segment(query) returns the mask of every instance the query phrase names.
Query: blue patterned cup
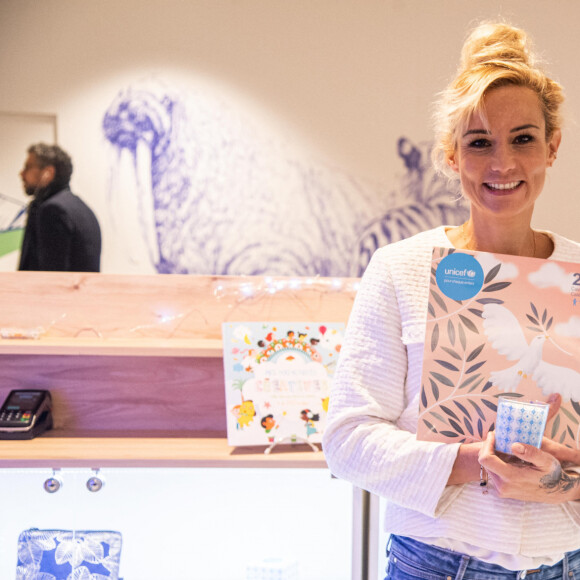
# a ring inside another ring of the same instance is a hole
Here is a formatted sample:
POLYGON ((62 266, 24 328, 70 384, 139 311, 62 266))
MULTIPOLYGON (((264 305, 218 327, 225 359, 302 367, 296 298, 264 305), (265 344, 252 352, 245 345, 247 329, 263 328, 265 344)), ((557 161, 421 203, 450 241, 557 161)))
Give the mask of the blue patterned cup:
POLYGON ((503 453, 511 454, 512 443, 518 442, 532 445, 540 449, 548 415, 549 404, 535 401, 531 402, 510 396, 500 396, 498 401, 497 416, 495 424, 495 450, 503 453))

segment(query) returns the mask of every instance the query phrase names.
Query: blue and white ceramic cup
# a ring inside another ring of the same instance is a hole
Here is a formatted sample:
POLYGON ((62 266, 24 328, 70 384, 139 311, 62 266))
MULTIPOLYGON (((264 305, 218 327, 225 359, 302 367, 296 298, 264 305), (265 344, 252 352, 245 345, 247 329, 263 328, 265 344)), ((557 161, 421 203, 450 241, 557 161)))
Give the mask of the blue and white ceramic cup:
POLYGON ((500 396, 498 401, 497 416, 495 424, 495 450, 511 455, 511 447, 514 442, 526 443, 540 448, 548 416, 549 404, 536 401, 532 402, 509 396, 500 396))

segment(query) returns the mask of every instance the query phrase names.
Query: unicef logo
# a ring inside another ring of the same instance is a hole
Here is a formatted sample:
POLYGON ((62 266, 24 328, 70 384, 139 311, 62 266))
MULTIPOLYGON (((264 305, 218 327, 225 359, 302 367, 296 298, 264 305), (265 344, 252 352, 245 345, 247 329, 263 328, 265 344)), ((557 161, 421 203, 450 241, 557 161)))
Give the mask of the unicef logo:
POLYGON ((473 297, 482 289, 484 276, 482 267, 473 255, 457 252, 453 252, 441 260, 436 271, 436 278, 437 284, 442 293, 454 300, 465 300, 473 297))

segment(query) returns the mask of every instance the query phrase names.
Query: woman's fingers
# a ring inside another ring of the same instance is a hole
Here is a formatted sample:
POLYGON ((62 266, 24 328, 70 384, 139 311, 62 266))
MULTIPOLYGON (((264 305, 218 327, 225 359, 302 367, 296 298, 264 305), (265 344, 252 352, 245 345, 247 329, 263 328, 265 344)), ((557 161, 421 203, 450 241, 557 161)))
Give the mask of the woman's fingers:
POLYGON ((557 461, 554 456, 547 452, 537 448, 535 446, 519 443, 514 443, 512 446, 512 454, 522 460, 525 461, 541 471, 547 472, 551 470, 557 461))

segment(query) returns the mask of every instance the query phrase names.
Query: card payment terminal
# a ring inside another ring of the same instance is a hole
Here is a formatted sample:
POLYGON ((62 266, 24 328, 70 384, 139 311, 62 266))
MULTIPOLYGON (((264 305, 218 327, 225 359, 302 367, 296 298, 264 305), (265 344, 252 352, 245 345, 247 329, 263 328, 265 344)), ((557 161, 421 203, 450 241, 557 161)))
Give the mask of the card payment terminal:
POLYGON ((52 399, 49 391, 43 390, 24 389, 22 390, 12 390, 0 408, 0 439, 31 439, 52 428, 53 424, 52 413, 52 399))

